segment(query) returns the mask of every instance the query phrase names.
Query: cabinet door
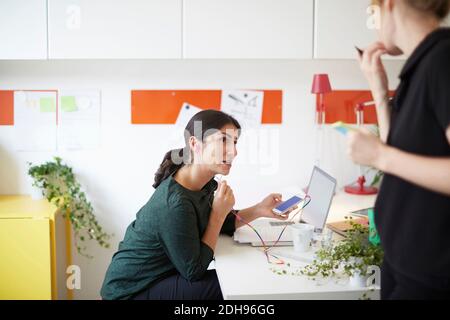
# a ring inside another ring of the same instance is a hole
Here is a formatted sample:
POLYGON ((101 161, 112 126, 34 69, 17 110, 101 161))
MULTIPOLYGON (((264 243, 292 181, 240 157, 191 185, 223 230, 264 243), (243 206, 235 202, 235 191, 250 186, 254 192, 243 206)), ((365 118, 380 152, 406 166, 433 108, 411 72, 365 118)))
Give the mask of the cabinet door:
POLYGON ((51 260, 50 235, 50 224, 48 219, 33 219, 0 219, 0 300, 7 299, 7 300, 20 299, 52 299, 51 260))
POLYGON ((56 59, 73 58, 77 59, 92 58, 96 59, 109 58, 181 58, 181 22, 182 0, 132 0, 122 1, 100 0, 49 0, 49 58, 56 59))
POLYGON ((318 59, 353 59, 357 57, 355 46, 363 48, 377 39, 376 29, 369 29, 370 23, 368 9, 370 2, 362 0, 315 0, 315 36, 314 57, 318 59))
MULTIPOLYGON (((370 5, 370 1, 354 0, 315 0, 315 29, 314 52, 314 58, 319 59, 357 59, 356 46, 363 48, 377 40, 378 37, 376 27, 376 16, 379 15, 370 5)), ((405 59, 405 56, 394 57, 388 56, 383 57, 388 60, 400 60, 405 59)))
POLYGON ((0 59, 47 59, 47 7, 46 0, 0 0, 0 59))
POLYGON ((313 16, 313 0, 285 0, 281 1, 267 0, 189 0, 184 2, 183 30, 184 34, 184 58, 203 58, 248 59, 257 58, 296 59, 303 58, 308 59, 312 58, 313 16))

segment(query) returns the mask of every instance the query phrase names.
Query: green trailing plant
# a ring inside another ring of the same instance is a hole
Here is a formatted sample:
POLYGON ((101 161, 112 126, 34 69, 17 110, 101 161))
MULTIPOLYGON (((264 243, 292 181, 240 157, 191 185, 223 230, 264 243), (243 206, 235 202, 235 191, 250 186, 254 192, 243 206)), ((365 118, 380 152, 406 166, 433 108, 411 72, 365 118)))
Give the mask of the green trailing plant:
POLYGON ((331 246, 319 249, 316 255, 317 259, 302 269, 299 273, 312 277, 320 276, 325 277, 335 276, 339 271, 344 273, 349 276, 353 276, 356 273, 367 276, 367 266, 381 266, 383 258, 383 251, 381 246, 372 244, 369 240, 369 230, 366 226, 353 222, 351 217, 347 218, 352 228, 347 231, 347 237, 331 246))
MULTIPOLYGON (((379 186, 380 183, 384 175, 384 174, 381 170, 374 168, 371 169, 376 171, 376 172, 371 183, 370 184, 371 187, 375 187, 379 186)), ((379 125, 375 125, 374 130, 374 134, 378 137, 380 137, 379 125)))
MULTIPOLYGON (((310 264, 304 267, 292 269, 288 262, 285 268, 279 268, 273 267, 269 269, 274 273, 281 276, 287 275, 296 276, 308 276, 311 280, 320 282, 327 278, 334 277, 341 280, 343 274, 349 276, 358 275, 367 276, 369 266, 381 266, 383 258, 383 251, 381 247, 370 243, 369 238, 369 229, 357 223, 353 222, 351 217, 346 217, 351 225, 351 229, 347 233, 347 237, 341 241, 335 243, 320 249, 316 253, 316 259, 310 264)), ((374 288, 370 288, 359 298, 362 300, 371 300, 370 293, 374 292, 374 288)))
POLYGON ((40 165, 34 165, 30 162, 28 173, 33 179, 33 185, 41 189, 43 196, 50 202, 56 205, 63 215, 63 217, 70 220, 75 237, 75 244, 78 252, 85 257, 93 258, 85 253, 86 247, 84 244, 87 239, 96 241, 102 247, 109 248, 109 240, 111 236, 103 231, 96 218, 93 207, 86 197, 71 168, 65 164, 62 163, 62 159, 54 156, 54 160, 40 165))
POLYGON ((371 186, 374 187, 379 185, 381 181, 382 177, 383 179, 384 174, 383 172, 377 169, 374 169, 378 171, 377 172, 374 177, 371 183, 371 186))

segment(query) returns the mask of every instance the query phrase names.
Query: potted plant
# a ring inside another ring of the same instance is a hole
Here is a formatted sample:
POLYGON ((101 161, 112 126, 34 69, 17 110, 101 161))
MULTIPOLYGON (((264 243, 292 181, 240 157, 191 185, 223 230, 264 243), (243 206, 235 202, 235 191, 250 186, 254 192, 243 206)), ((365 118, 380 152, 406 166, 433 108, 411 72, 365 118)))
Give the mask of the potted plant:
POLYGON ((111 245, 108 242, 111 236, 103 231, 96 219, 92 205, 87 199, 71 168, 62 162, 61 158, 55 156, 54 161, 47 162, 41 165, 33 165, 29 163, 28 175, 34 180, 33 185, 40 188, 44 197, 50 202, 56 205, 58 209, 62 212, 64 218, 69 219, 75 236, 75 243, 77 250, 81 255, 91 258, 93 258, 85 253, 86 246, 80 244, 87 239, 94 240, 102 247, 107 248, 111 245))
POLYGON ((319 249, 316 254, 317 258, 313 262, 302 269, 299 273, 311 277, 315 277, 319 276, 326 277, 334 276, 343 273, 350 277, 350 285, 355 286, 365 286, 368 275, 368 266, 381 266, 383 255, 383 249, 378 245, 372 244, 369 240, 369 229, 361 224, 353 222, 350 216, 349 221, 351 229, 347 231, 347 237, 340 241, 326 248, 319 249))

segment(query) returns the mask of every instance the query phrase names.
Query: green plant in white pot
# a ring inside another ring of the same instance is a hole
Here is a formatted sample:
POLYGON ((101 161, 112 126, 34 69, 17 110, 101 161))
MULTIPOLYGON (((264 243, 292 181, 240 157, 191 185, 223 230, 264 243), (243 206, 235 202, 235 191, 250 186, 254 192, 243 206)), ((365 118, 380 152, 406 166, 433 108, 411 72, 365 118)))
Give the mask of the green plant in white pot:
POLYGON ((40 188, 45 198, 50 202, 56 205, 58 209, 62 212, 64 218, 69 219, 75 236, 75 243, 77 250, 81 255, 91 258, 93 258, 85 253, 86 246, 80 245, 87 239, 94 240, 102 247, 109 248, 109 240, 111 236, 103 231, 96 218, 92 205, 87 199, 71 168, 62 162, 61 158, 55 156, 54 161, 47 162, 41 165, 33 165, 29 163, 28 175, 34 180, 33 185, 40 188))
POLYGON ((383 249, 378 245, 372 244, 369 240, 369 229, 365 226, 354 222, 349 218, 352 227, 347 233, 347 237, 340 241, 326 248, 319 249, 316 254, 316 260, 302 269, 299 273, 312 277, 331 277, 343 273, 350 277, 350 285, 359 286, 364 286, 366 278, 367 280, 369 266, 381 266, 383 258, 383 249))

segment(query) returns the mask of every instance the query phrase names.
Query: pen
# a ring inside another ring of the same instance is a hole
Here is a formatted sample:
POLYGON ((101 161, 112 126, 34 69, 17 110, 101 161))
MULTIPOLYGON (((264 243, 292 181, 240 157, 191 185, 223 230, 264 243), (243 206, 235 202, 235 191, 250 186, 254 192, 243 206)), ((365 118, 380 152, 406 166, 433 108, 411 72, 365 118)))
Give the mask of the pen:
POLYGON ((362 57, 364 53, 364 51, 356 46, 355 47, 355 48, 358 52, 360 57, 362 57))

